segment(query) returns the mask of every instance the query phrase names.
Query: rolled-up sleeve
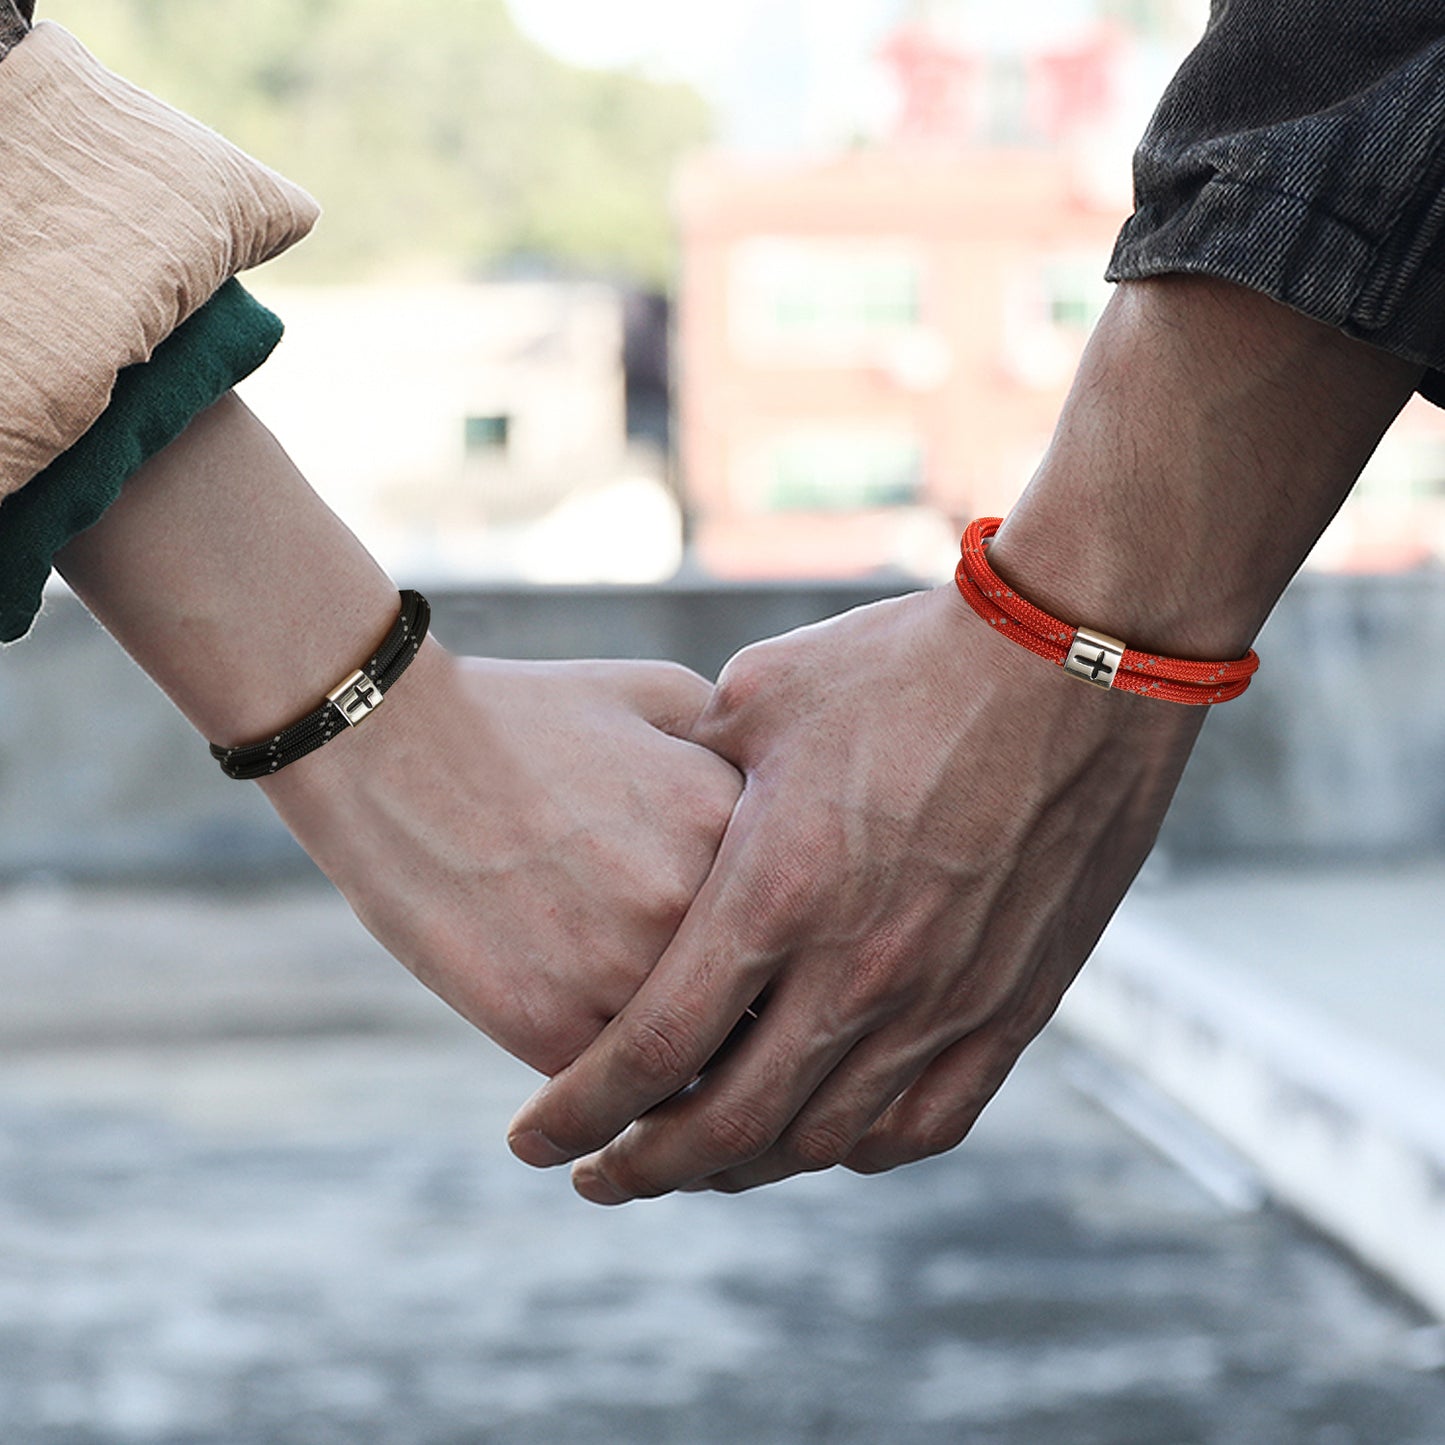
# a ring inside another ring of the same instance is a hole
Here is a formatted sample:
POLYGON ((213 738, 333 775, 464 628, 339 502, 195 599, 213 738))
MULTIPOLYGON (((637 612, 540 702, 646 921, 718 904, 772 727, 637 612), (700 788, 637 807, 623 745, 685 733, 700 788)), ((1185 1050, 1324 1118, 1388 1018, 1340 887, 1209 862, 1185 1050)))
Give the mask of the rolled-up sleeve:
POLYGON ((1445 2, 1428 0, 1215 0, 1207 30, 1164 94, 1135 157, 1135 211, 1120 233, 1107 275, 1115 281, 1178 273, 1209 275, 1250 287, 1351 335, 1430 368, 1419 390, 1445 406, 1445 2))

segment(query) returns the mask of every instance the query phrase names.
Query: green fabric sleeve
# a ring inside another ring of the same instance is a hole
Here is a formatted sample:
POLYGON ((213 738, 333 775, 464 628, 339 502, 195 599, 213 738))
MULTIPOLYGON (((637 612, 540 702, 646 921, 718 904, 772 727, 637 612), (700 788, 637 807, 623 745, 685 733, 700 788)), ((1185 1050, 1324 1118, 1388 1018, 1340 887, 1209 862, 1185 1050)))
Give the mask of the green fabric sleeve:
POLYGON ((119 495, 123 484, 141 465, 181 434, 190 421, 263 363, 282 337, 282 322, 232 278, 204 305, 159 345, 147 362, 125 368, 119 374, 107 409, 80 440, 0 505, 0 642, 14 642, 27 632, 37 614, 55 553, 72 537, 96 523, 119 495))

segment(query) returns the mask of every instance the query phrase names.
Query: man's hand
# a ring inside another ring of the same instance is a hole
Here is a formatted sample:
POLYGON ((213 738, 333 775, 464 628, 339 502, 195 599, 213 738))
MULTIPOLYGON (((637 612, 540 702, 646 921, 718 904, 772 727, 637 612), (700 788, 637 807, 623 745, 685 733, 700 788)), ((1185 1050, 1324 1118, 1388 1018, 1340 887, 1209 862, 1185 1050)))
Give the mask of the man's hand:
POLYGON ((520 1058, 549 1074, 571 1061, 631 997, 669 941, 707 873, 741 785, 735 769, 685 736, 708 699, 709 684, 684 668, 662 663, 532 663, 455 659, 430 643, 374 719, 260 784, 287 823, 380 942, 451 1006, 520 1058))
POLYGON ((692 736, 745 770, 747 783, 712 873, 664 959, 593 1047, 540 1091, 513 1122, 513 1149, 529 1163, 553 1163, 607 1146, 574 1169, 582 1195, 605 1204, 701 1184, 732 1191, 840 1163, 865 1172, 884 1169, 956 1146, 1058 1002, 1148 852, 1202 719, 1199 711, 1087 688, 998 637, 947 588, 873 605, 746 650, 730 663, 692 736), (755 1000, 760 1016, 712 1068, 704 1068, 755 1000))
MULTIPOLYGON (((1146 855, 1202 720, 1201 710, 1090 689, 996 635, 947 588, 875 606, 744 652, 731 664, 693 736, 743 768, 747 784, 712 873, 674 942, 633 1001, 583 1056, 528 1104, 513 1123, 513 1150, 537 1165, 604 1151, 576 1166, 577 1188, 607 1203, 700 1183, 733 1190, 841 1161, 862 1171, 886 1168, 955 1145, 1060 999, 1146 855), (695 1083, 691 1083, 750 1003, 761 998, 761 1020, 695 1083)), ((1120 286, 1091 339, 1045 462, 989 550, 996 571, 1045 610, 1164 654, 1210 658, 1241 656, 1419 378, 1420 370, 1227 282, 1169 278, 1120 286)))

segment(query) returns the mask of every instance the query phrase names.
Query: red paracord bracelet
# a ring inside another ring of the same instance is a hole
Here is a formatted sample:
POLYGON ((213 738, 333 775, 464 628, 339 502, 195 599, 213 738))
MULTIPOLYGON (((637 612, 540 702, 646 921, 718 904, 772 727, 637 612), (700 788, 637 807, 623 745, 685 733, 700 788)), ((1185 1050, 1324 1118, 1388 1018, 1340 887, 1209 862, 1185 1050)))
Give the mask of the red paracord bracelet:
POLYGON ((962 555, 955 574, 958 590, 979 616, 1010 639, 1061 667, 1071 676, 1103 688, 1113 688, 1182 704, 1207 705, 1230 700, 1244 693, 1260 662, 1252 648, 1240 659, 1219 662, 1172 658, 1133 649, 1115 638, 1060 621, 1017 594, 994 571, 987 560, 985 543, 998 531, 1002 518, 981 518, 970 524, 962 539, 962 555))

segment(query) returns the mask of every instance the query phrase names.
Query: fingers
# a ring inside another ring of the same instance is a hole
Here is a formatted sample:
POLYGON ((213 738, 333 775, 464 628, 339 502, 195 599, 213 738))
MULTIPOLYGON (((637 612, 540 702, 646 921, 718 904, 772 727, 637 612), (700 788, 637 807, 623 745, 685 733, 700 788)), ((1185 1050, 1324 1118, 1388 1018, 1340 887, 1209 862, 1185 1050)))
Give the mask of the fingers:
POLYGON ((1031 1008, 1026 996, 1008 1000, 990 1019, 947 1047, 915 1017, 902 1018, 852 1047, 837 1068, 829 1068, 846 1050, 821 1048, 801 1058, 796 1048, 769 1046, 768 1034, 788 1038, 787 1014, 806 1019, 816 1013, 816 1000, 799 999, 796 1009, 773 1000, 731 1065, 643 1119, 597 1155, 576 1165, 572 1178, 579 1193, 594 1203, 613 1204, 696 1185, 732 1193, 842 1164, 860 1173, 880 1172, 947 1151, 961 1143, 1047 1015, 1031 1008))
MULTIPOLYGON (((711 1067, 692 1087, 653 1110, 598 1154, 577 1164, 572 1181, 581 1195, 594 1203, 611 1204, 660 1195, 772 1154, 798 1114, 853 1048, 853 1035, 817 1028, 818 1002, 798 986, 791 998, 785 990, 770 998, 759 1019, 721 1065, 711 1067)), ((839 1161, 868 1123, 865 1118, 839 1148, 832 1135, 817 1134, 817 1148, 824 1157, 810 1167, 821 1168, 839 1161)))
POLYGON ((675 937, 644 983, 588 1050, 534 1095, 512 1120, 508 1142, 519 1159, 539 1167, 554 1165, 599 1150, 642 1114, 691 1084, 771 978, 776 961, 747 948, 748 928, 733 900, 740 896, 731 881, 738 836, 730 826, 717 863, 695 899, 675 937))
POLYGON ((706 1179, 701 1187, 732 1193, 839 1164, 861 1173, 879 1172, 950 1150, 962 1142, 1025 1048, 1051 1014, 1054 995, 1045 978, 1035 977, 976 1021, 959 1020, 943 1035, 920 1028, 916 1019, 903 1018, 859 1044, 788 1126, 772 1148, 749 1163, 706 1179))
POLYGON ((952 1150, 962 1142, 1010 1072, 1036 1030, 1021 1038, 1017 1017, 1010 1012, 945 1050, 906 1092, 900 1095, 840 1163, 860 1174, 878 1173, 952 1150))
MULTIPOLYGON (((879 1116, 926 1069, 938 1046, 909 1037, 911 1030, 895 1026, 863 1040, 852 1049, 781 1132, 771 1147, 749 1162, 709 1176, 700 1186, 725 1193, 741 1192, 799 1174, 832 1168, 848 1159, 879 1116)), ((601 1157, 605 1167, 608 1150, 601 1157)))

